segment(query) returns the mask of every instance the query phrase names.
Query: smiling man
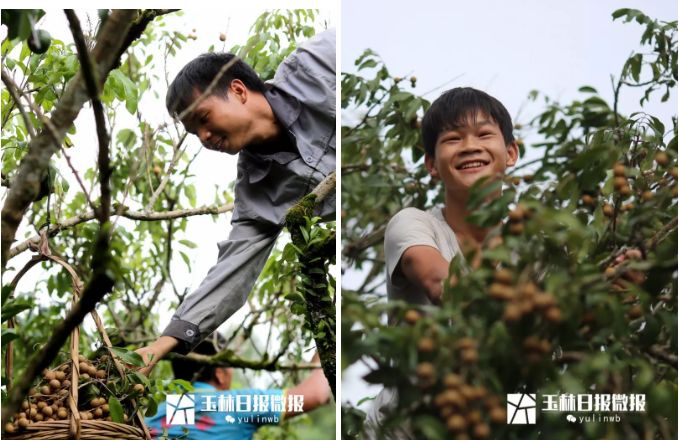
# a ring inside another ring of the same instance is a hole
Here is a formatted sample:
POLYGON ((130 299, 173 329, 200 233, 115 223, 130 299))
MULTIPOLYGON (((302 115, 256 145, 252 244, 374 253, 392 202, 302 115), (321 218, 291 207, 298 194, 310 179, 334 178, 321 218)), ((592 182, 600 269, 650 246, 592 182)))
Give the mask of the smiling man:
MULTIPOLYGON (((456 88, 443 93, 429 108, 422 121, 422 133, 425 150, 425 164, 431 176, 441 181, 445 192, 444 207, 437 206, 426 211, 415 208, 407 208, 399 212, 390 220, 385 233, 385 264, 387 271, 387 292, 390 300, 400 300, 419 305, 434 305, 440 303, 445 279, 449 277, 449 265, 454 256, 460 253, 460 242, 478 246, 487 238, 488 230, 466 222, 466 217, 470 214, 467 203, 472 185, 482 178, 502 178, 506 169, 516 163, 518 156, 518 146, 512 134, 513 125, 509 113, 499 101, 486 93, 472 88, 456 88)), ((382 426, 385 419, 398 404, 398 395, 393 389, 385 388, 375 398, 366 420, 367 438, 401 440, 415 438, 405 422, 387 431, 382 426)))
MULTIPOLYGON (((162 336, 150 345, 137 350, 151 367, 170 351, 187 353, 243 305, 263 267, 282 228, 287 210, 309 192, 335 169, 335 99, 336 93, 335 30, 326 30, 301 45, 282 62, 271 82, 263 82, 252 68, 231 54, 209 53, 199 56, 184 67, 170 85, 166 99, 167 110, 182 122, 189 132, 196 135, 205 147, 216 152, 239 155, 232 228, 227 241, 218 242, 219 253, 218 260, 199 287, 182 302, 162 336), (215 78, 219 78, 214 88, 209 88, 215 78)), ((335 195, 330 195, 317 209, 316 214, 326 219, 335 219, 335 195)))
POLYGON ((437 207, 424 211, 414 208, 406 208, 394 216, 388 225, 385 235, 385 248, 387 272, 387 288, 390 299, 398 299, 417 304, 435 304, 439 302, 442 291, 443 280, 448 277, 449 263, 460 250, 460 242, 482 243, 488 231, 467 222, 466 217, 470 214, 467 203, 471 186, 482 177, 501 178, 507 167, 515 165, 518 155, 518 147, 512 133, 512 123, 508 112, 498 100, 483 92, 470 88, 455 88, 444 93, 435 101, 425 115, 422 122, 422 134, 426 153, 424 161, 431 176, 442 181, 445 193, 444 207, 437 207))

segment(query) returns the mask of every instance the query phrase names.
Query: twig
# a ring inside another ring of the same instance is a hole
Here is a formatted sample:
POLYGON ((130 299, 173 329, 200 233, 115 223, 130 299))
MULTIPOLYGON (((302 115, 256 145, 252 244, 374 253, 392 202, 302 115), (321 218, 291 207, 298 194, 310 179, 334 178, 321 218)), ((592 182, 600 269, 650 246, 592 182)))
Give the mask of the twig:
POLYGON ((87 202, 91 209, 96 209, 91 199, 88 191, 74 166, 73 165, 69 156, 66 152, 64 148, 60 145, 61 152, 65 159, 68 165, 81 188, 85 196, 87 202))
POLYGON ((186 138, 187 136, 187 132, 185 132, 178 141, 175 151, 174 155, 166 172, 158 187, 152 195, 148 203, 147 202, 146 210, 152 209, 158 197, 162 192, 169 181, 170 178, 176 164, 186 149, 188 144, 182 150, 181 146, 186 138))
POLYGON ((278 371, 293 371, 317 369, 321 368, 321 364, 311 363, 289 364, 279 364, 274 360, 269 361, 265 359, 259 361, 240 358, 233 355, 228 352, 222 352, 211 356, 190 353, 187 355, 181 355, 177 353, 169 353, 166 359, 179 359, 190 360, 202 365, 241 368, 253 370, 278 371))
MULTIPOLYGON (((119 216, 134 220, 143 221, 157 221, 188 217, 208 214, 215 215, 231 211, 234 206, 231 202, 218 206, 201 207, 191 209, 153 212, 133 211, 129 211, 129 208, 121 205, 116 207, 116 211, 113 216, 119 216)), ((79 215, 72 217, 61 222, 50 226, 48 230, 48 235, 52 236, 63 230, 94 219, 95 215, 93 211, 88 211, 79 215)), ((40 237, 37 235, 26 240, 13 248, 9 252, 8 260, 28 249, 30 243, 37 243, 40 237)))
POLYGON ((677 355, 672 353, 668 353, 664 348, 658 345, 652 345, 645 351, 649 354, 655 358, 663 361, 673 366, 676 370, 678 363, 677 355))
POLYGON ((21 114, 31 139, 35 138, 36 135, 35 130, 20 100, 20 95, 22 94, 19 90, 16 84, 9 75, 3 67, 1 75, 2 80, 8 90, 21 114))
POLYGON ((106 122, 103 105, 99 97, 99 88, 94 65, 85 42, 79 20, 73 10, 65 10, 77 50, 87 90, 90 98, 95 119, 96 129, 99 146, 98 157, 100 192, 100 209, 98 213, 99 221, 102 225, 109 220, 111 212, 111 198, 110 179, 112 172, 110 165, 109 148, 110 138, 106 126, 106 122))
POLYGON ((316 197, 315 202, 318 203, 322 201, 331 193, 335 190, 336 180, 336 173, 337 172, 333 171, 320 182, 312 192, 316 197))

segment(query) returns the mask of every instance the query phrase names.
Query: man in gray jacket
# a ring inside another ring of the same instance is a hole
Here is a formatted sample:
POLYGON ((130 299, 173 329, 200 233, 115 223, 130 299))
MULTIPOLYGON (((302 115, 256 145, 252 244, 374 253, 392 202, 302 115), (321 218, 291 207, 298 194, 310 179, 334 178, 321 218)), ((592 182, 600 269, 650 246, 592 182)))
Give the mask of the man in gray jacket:
MULTIPOLYGON (((155 342, 138 350, 150 367, 171 351, 187 353, 240 308, 245 302, 268 257, 277 237, 282 229, 286 211, 335 169, 335 98, 336 94, 335 29, 322 32, 300 46, 279 66, 272 82, 264 83, 249 65, 229 54, 205 53, 186 65, 175 78, 167 93, 166 104, 173 117, 180 117, 187 131, 198 136, 205 147, 217 151, 239 155, 232 228, 228 240, 218 243, 219 258, 199 287, 182 302, 166 329, 155 342), (211 82, 221 74, 216 86, 209 90, 211 82), (198 99, 208 89, 207 97, 198 99), (226 64, 231 65, 221 73, 226 64)), ((316 213, 324 218, 335 219, 335 195, 325 199, 316 213)))

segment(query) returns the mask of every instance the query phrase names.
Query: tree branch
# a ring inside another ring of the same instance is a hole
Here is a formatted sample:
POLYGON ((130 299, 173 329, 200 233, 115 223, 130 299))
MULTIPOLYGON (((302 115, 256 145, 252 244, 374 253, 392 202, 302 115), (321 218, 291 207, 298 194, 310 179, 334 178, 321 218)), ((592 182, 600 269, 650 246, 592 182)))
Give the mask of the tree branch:
POLYGON ((289 364, 280 364, 273 360, 262 359, 258 361, 241 358, 234 355, 228 350, 211 356, 196 354, 198 353, 190 353, 187 355, 183 355, 176 353, 169 353, 166 358, 171 360, 176 359, 190 360, 200 365, 210 366, 240 368, 253 370, 276 371, 293 371, 308 370, 322 368, 320 364, 311 363, 289 364))
MULTIPOLYGON (((50 158, 57 150, 68 129, 72 125, 88 97, 83 77, 80 73, 69 81, 51 116, 50 122, 56 130, 56 139, 52 139, 49 129, 44 129, 30 142, 27 154, 23 158, 14 177, 12 187, 8 192, 7 197, 2 209, 2 226, 0 253, 2 269, 6 264, 10 248, 15 238, 16 233, 26 211, 39 192, 41 180, 49 164, 50 158)), ((96 64, 97 77, 101 86, 110 72, 120 61, 120 57, 129 46, 143 31, 150 21, 157 16, 169 12, 165 10, 144 11, 140 17, 137 10, 113 10, 100 32, 91 56, 96 64)))
POLYGON ((3 82, 7 88, 21 114, 31 139, 35 138, 36 135, 35 130, 20 100, 20 95, 22 95, 17 85, 5 70, 3 67, 2 71, 1 76, 3 82))
POLYGON ((319 203, 324 200, 327 196, 335 190, 336 182, 336 173, 337 172, 333 171, 320 182, 315 188, 312 192, 316 197, 315 202, 319 203))
MULTIPOLYGON (((120 205, 116 206, 116 210, 113 215, 140 221, 160 221, 208 214, 215 215, 227 212, 232 211, 234 206, 231 202, 220 206, 201 207, 190 209, 155 212, 134 211, 130 211, 127 206, 120 205)), ((95 214, 92 210, 86 212, 49 226, 48 235, 53 236, 61 231, 75 226, 82 223, 95 219, 95 214)), ((28 249, 31 243, 37 244, 39 241, 39 235, 35 235, 9 250, 8 260, 23 252, 28 249)))

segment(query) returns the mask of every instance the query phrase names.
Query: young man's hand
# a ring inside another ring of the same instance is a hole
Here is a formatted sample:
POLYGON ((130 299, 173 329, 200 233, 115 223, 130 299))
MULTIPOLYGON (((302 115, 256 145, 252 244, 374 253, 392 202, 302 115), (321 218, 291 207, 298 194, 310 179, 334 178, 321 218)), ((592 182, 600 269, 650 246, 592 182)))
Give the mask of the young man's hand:
POLYGON ((178 344, 178 340, 169 336, 160 336, 158 339, 149 345, 138 349, 136 351, 142 358, 147 365, 139 371, 147 377, 158 361, 164 358, 178 344))
POLYGON ((443 291, 443 280, 448 277, 449 264, 437 249, 424 245, 419 245, 410 247, 404 251, 399 264, 402 272, 407 279, 414 284, 425 291, 430 300, 435 304, 440 304, 441 298, 443 291))

